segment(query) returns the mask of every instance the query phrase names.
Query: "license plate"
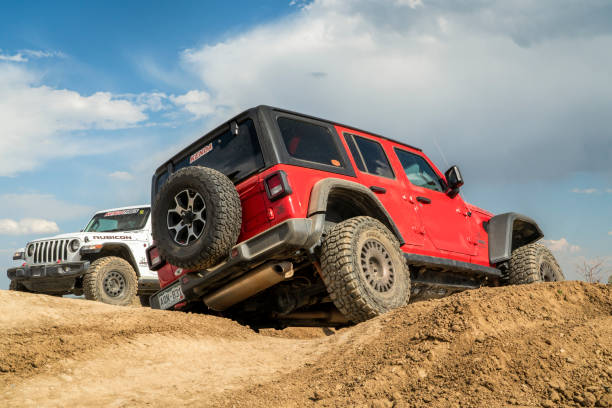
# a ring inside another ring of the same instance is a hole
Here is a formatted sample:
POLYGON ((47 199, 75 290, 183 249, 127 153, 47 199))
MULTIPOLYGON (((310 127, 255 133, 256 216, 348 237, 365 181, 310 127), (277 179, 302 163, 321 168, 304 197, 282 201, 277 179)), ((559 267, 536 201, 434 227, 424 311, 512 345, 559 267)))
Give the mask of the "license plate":
POLYGON ((161 309, 168 309, 185 299, 185 297, 182 291, 180 284, 177 284, 166 290, 158 295, 159 304, 161 309))

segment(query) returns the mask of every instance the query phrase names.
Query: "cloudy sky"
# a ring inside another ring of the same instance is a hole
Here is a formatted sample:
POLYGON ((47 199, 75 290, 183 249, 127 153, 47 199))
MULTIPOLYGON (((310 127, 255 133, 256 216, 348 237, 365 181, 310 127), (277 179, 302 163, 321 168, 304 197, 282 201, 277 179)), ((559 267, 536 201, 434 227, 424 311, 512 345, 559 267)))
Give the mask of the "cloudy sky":
MULTIPOLYGON (((232 114, 258 104, 280 106, 365 128, 422 147, 442 169, 458 163, 465 177, 464 199, 497 213, 517 210, 538 220, 569 278, 577 278, 574 265, 584 259, 612 256, 612 3, 606 0, 521 0, 512 2, 488 0, 265 1, 261 1, 207 2, 108 1, 94 5, 66 1, 59 3, 25 1, 0 7, 0 268, 8 268, 12 251, 34 237, 79 230, 96 209, 148 202, 152 171, 170 155, 232 114)), ((0 289, 9 286, 4 273, 0 273, 0 289)))

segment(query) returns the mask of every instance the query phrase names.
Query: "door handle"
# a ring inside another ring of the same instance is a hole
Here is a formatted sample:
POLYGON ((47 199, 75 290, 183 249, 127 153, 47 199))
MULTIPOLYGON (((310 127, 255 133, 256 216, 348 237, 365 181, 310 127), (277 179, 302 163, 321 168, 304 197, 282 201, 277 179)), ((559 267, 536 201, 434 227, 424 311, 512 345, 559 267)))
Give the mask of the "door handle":
POLYGON ((386 189, 384 187, 376 186, 370 186, 370 190, 376 193, 378 193, 382 194, 386 193, 386 189))
POLYGON ((429 204, 431 203, 431 199, 422 196, 418 196, 416 197, 417 201, 418 201, 425 204, 429 204))

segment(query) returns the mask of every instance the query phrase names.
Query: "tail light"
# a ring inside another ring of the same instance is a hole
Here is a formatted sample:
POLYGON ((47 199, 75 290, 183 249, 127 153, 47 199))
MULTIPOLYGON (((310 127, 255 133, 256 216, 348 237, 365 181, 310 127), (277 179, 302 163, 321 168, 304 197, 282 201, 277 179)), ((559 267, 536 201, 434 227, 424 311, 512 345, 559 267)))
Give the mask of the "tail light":
POLYGON ((270 175, 264 180, 264 184, 268 197, 270 201, 274 201, 281 198, 286 196, 292 193, 292 191, 288 181, 287 175, 284 171, 280 170, 270 175))
POLYGON ((159 269, 166 263, 164 259, 160 255, 157 246, 151 245, 146 251, 146 255, 149 269, 155 271, 159 269))

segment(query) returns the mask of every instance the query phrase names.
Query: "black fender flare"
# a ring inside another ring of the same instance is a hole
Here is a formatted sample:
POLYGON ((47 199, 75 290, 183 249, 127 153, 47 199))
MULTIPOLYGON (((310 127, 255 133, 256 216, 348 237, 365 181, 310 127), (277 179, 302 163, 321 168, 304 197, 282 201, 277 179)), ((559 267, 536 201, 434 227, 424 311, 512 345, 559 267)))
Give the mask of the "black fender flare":
POLYGON ((319 214, 325 214, 327 210, 327 206, 330 193, 347 193, 354 197, 358 193, 364 205, 368 208, 370 214, 363 214, 374 217, 383 223, 396 237, 402 246, 405 242, 400 232, 392 218, 378 198, 370 189, 359 183, 337 178, 326 178, 316 182, 311 191, 308 212, 308 216, 312 217, 319 214))
POLYGON ((487 228, 489 239, 489 258, 491 264, 497 264, 509 260, 514 249, 535 242, 544 236, 540 228, 534 220, 526 216, 516 213, 511 212, 494 216, 488 221, 487 228))
POLYGON ((120 256, 123 258, 131 265, 138 278, 140 278, 140 272, 137 264, 132 252, 127 244, 123 243, 107 243, 103 244, 101 248, 92 250, 85 251, 81 250, 81 255, 85 256, 89 254, 95 254, 96 259, 100 257, 99 254, 103 254, 101 255, 104 256, 104 252, 112 252, 118 250, 122 252, 124 251, 128 256, 120 256))

